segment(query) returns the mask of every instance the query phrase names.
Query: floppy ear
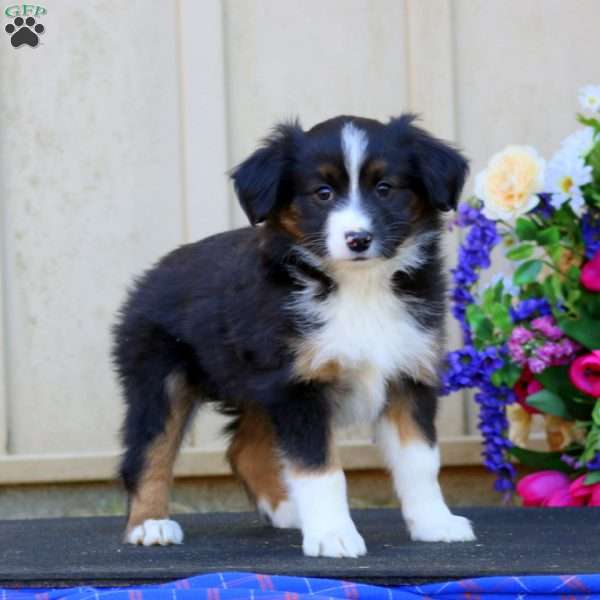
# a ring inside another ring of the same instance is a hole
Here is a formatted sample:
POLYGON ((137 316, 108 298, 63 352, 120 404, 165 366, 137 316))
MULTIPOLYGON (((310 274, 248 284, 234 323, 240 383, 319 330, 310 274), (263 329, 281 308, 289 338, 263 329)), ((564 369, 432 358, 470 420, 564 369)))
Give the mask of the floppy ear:
POLYGON ((231 176, 241 206, 252 225, 262 222, 273 212, 284 198, 286 192, 289 188, 289 172, 298 142, 303 133, 298 121, 278 125, 269 137, 263 140, 261 147, 254 152, 251 156, 232 170, 231 176))
POLYGON ((428 201, 439 210, 446 211, 456 208, 469 169, 467 159, 455 148, 450 144, 431 135, 422 129, 411 124, 417 118, 413 115, 405 115, 393 120, 389 123, 402 134, 405 141, 410 141, 414 144, 416 155, 416 165, 421 185, 428 201))

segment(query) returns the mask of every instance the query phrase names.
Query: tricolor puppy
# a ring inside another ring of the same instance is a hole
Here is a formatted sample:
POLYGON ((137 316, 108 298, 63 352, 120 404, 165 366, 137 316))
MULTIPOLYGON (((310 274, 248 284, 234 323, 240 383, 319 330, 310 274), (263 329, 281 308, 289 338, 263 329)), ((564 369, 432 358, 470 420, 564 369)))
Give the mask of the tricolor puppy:
POLYGON ((344 116, 328 120, 305 132, 297 123, 279 125, 261 147, 231 173, 239 200, 253 227, 222 233, 182 247, 169 254, 137 281, 121 312, 115 335, 114 357, 127 404, 124 432, 125 453, 120 471, 130 498, 126 542, 143 545, 180 543, 184 537, 178 523, 169 519, 168 504, 173 465, 186 426, 197 404, 212 401, 235 418, 230 428, 229 461, 259 509, 275 527, 301 528, 306 556, 355 557, 365 554, 366 546, 349 515, 345 481, 333 439, 336 428, 357 424, 374 424, 377 442, 390 469, 411 539, 425 541, 465 541, 475 539, 469 522, 448 510, 437 480, 440 463, 434 424, 445 311, 445 284, 440 252, 442 212, 455 208, 467 171, 467 162, 455 149, 413 125, 413 116, 405 115, 384 124, 374 120, 344 116))

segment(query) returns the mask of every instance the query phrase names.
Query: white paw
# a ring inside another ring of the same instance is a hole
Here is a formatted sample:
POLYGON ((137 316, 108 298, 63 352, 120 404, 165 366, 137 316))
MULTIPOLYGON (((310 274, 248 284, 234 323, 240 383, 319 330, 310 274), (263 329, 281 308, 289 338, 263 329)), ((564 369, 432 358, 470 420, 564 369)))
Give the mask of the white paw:
POLYGON ((260 513, 266 517, 269 522, 273 527, 286 529, 291 528, 300 528, 300 523, 298 514, 295 504, 289 500, 284 500, 280 502, 275 510, 273 510, 268 500, 263 498, 258 501, 257 506, 260 513))
POLYGON ((412 540, 416 541, 433 542, 457 542, 474 541, 476 538, 472 528, 471 522, 465 517, 450 514, 444 515, 446 516, 427 519, 423 517, 418 520, 408 520, 407 523, 412 540))
POLYGON ((346 557, 355 558, 365 555, 367 551, 365 543, 362 537, 358 532, 351 521, 345 525, 326 532, 307 532, 303 534, 303 551, 306 556, 339 557, 346 557))
POLYGON ((159 545, 164 546, 172 544, 181 544, 183 541, 183 531, 177 522, 169 519, 163 519, 159 520, 149 519, 134 528, 126 535, 126 542, 131 544, 148 546, 155 545, 159 545))

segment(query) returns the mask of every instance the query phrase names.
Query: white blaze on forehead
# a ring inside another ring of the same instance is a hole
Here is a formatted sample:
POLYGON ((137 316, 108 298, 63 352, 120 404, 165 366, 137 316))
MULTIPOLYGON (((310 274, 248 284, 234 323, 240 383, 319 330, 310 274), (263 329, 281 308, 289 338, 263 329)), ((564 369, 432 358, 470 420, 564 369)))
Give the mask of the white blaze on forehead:
POLYGON ((360 203, 359 184, 360 171, 366 157, 368 139, 365 131, 355 126, 351 121, 343 126, 341 133, 341 141, 344 163, 349 179, 349 185, 347 202, 340 208, 333 211, 329 216, 326 229, 327 233, 327 246, 331 257, 335 259, 351 259, 355 255, 346 245, 345 236, 347 232, 360 230, 371 231, 372 224, 370 218, 366 213, 360 203))
POLYGON ((355 126, 352 122, 348 122, 344 126, 341 133, 342 145, 342 149, 344 157, 344 162, 350 182, 349 191, 349 195, 352 202, 358 190, 360 170, 365 158, 368 140, 365 131, 355 126))

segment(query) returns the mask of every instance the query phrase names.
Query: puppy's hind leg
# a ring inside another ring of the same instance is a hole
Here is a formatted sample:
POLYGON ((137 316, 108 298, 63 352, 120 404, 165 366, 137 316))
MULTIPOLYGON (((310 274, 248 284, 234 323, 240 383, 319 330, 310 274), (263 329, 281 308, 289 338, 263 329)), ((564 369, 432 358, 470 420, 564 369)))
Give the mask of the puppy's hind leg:
POLYGON ((181 372, 174 371, 160 382, 149 372, 143 386, 135 388, 130 384, 128 391, 128 406, 124 429, 126 449, 121 466, 121 475, 129 495, 129 514, 124 541, 134 544, 151 545, 180 544, 183 540, 183 533, 177 521, 169 519, 169 498, 173 475, 173 467, 186 426, 195 405, 196 395, 181 372), (143 394, 143 397, 130 397, 134 394, 143 394))
POLYGON ((258 510, 275 528, 299 528, 300 524, 296 508, 290 499, 283 477, 283 464, 276 445, 273 428, 268 416, 260 407, 248 407, 229 428, 233 433, 227 453, 227 457, 234 473, 241 479, 249 495, 256 505, 258 510))

